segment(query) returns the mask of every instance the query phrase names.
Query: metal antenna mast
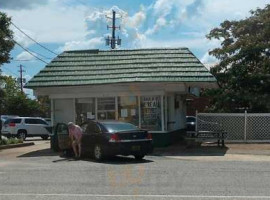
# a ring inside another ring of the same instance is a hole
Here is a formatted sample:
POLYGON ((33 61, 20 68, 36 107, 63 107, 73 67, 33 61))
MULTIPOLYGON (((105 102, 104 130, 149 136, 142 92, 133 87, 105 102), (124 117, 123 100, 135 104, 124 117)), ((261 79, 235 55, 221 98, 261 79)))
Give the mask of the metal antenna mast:
POLYGON ((112 34, 111 38, 109 35, 106 39, 106 45, 109 46, 110 44, 111 48, 111 49, 115 49, 116 45, 117 43, 117 45, 121 45, 121 38, 120 40, 119 35, 117 39, 116 40, 115 33, 116 29, 119 29, 120 31, 120 26, 117 27, 115 24, 116 18, 116 13, 113 9, 112 12, 112 17, 106 16, 108 18, 112 20, 112 26, 108 26, 107 24, 107 29, 111 28, 112 30, 112 34))

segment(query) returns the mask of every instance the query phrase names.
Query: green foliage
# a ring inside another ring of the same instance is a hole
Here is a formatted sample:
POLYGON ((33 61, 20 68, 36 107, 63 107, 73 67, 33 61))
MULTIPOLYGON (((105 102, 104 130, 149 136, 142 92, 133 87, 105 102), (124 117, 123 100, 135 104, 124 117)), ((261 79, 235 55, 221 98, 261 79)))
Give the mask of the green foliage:
POLYGON ((22 143, 24 142, 20 139, 16 138, 11 137, 13 138, 5 138, 3 137, 0 141, 0 145, 4 145, 17 144, 22 143))
POLYGON ((11 22, 11 18, 7 17, 6 13, 0 12, 0 66, 4 63, 8 63, 10 58, 10 52, 13 48, 14 46, 13 37, 13 33, 10 29, 9 27, 11 22))
POLYGON ((208 111, 229 112, 241 112, 241 109, 247 109, 251 112, 270 112, 270 37, 270 5, 268 5, 263 9, 258 9, 251 12, 251 17, 238 21, 224 21, 219 27, 212 30, 207 36, 208 39, 216 39, 221 40, 221 47, 214 49, 209 53, 219 59, 220 63, 211 69, 211 72, 216 76, 220 89, 215 89, 207 90, 204 95, 213 97, 212 106, 208 111))
POLYGON ((5 76, 6 77, 2 77, 6 85, 3 91, 4 95, 2 99, 1 97, 1 110, 2 114, 10 115, 27 116, 42 116, 46 117, 48 113, 49 112, 45 109, 48 107, 41 106, 41 104, 38 100, 34 100, 30 99, 23 93, 21 93, 20 89, 15 79, 14 78, 5 76))

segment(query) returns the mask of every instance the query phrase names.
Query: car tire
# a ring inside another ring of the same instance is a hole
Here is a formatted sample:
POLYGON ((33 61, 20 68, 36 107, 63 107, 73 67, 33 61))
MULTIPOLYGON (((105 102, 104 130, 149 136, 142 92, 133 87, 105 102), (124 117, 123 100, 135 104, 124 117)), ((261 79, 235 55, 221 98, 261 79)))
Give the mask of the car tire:
POLYGON ((46 136, 42 136, 40 137, 44 140, 48 140, 48 137, 50 136, 44 135, 46 136))
POLYGON ((101 145, 97 144, 98 145, 95 145, 93 152, 93 156, 96 161, 102 161, 100 160, 104 159, 104 151, 101 145))
POLYGON ((135 159, 138 160, 142 160, 143 159, 145 155, 134 155, 135 159))
POLYGON ((19 139, 22 139, 24 141, 26 138, 27 132, 23 130, 20 130, 17 135, 18 140, 19 139))

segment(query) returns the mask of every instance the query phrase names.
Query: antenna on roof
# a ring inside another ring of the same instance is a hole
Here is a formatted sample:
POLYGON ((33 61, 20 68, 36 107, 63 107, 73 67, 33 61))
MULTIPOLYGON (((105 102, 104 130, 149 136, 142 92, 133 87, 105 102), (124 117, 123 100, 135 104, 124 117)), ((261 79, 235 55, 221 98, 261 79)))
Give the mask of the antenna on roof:
POLYGON ((116 29, 119 29, 120 31, 120 26, 115 26, 116 17, 116 13, 113 9, 112 12, 112 17, 110 17, 106 15, 106 17, 112 20, 112 26, 108 26, 107 24, 107 29, 112 29, 112 34, 111 38, 109 35, 105 40, 106 40, 106 45, 109 46, 110 44, 111 48, 111 49, 115 49, 116 45, 121 45, 121 40, 118 35, 117 39, 116 40, 115 33, 116 29))

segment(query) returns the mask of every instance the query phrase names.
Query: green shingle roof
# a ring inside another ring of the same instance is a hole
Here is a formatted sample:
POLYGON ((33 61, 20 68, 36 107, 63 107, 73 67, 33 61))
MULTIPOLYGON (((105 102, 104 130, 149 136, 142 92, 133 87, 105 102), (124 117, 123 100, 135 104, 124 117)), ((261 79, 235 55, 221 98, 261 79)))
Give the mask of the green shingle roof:
POLYGON ((98 50, 89 50, 67 51, 63 52, 54 59, 43 69, 28 82, 25 87, 29 88, 45 87, 62 86, 89 85, 98 84, 120 83, 137 82, 216 82, 215 78, 195 56, 186 48, 173 48, 163 49, 146 49, 124 50, 112 50, 108 51, 98 50))

